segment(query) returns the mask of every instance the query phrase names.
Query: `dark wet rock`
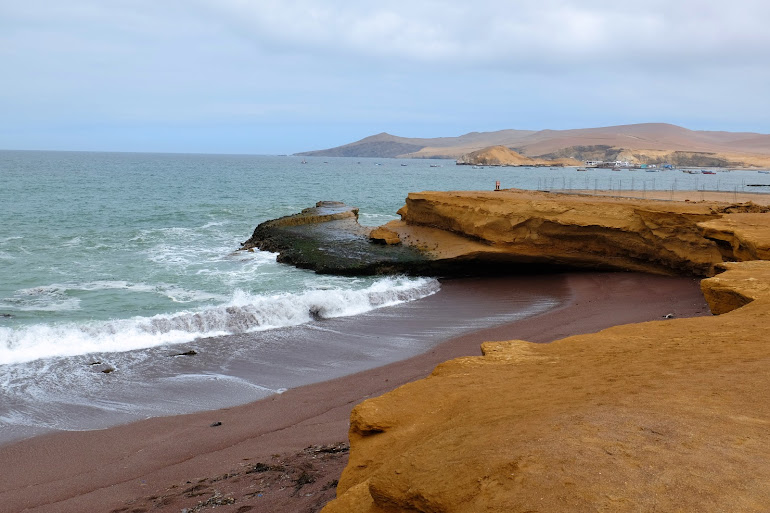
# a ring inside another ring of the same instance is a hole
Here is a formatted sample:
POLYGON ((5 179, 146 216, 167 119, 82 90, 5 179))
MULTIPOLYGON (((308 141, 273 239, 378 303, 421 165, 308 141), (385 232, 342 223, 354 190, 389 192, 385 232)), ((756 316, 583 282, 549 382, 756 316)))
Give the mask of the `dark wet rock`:
POLYGON ((169 356, 175 357, 182 356, 194 356, 198 354, 197 351, 193 350, 187 350, 189 351, 179 352, 169 356))
POLYGON ((116 368, 107 363, 100 361, 93 361, 85 364, 90 368, 92 372, 97 372, 105 374, 109 374, 115 372, 116 368))
POLYGON ((421 274, 429 260, 416 248, 403 246, 376 244, 369 240, 371 229, 360 225, 358 221, 358 209, 339 202, 321 201, 314 207, 305 209, 300 213, 264 222, 257 226, 251 238, 242 244, 241 250, 256 249, 279 253, 278 261, 326 274, 355 275, 367 275, 401 273, 421 274))

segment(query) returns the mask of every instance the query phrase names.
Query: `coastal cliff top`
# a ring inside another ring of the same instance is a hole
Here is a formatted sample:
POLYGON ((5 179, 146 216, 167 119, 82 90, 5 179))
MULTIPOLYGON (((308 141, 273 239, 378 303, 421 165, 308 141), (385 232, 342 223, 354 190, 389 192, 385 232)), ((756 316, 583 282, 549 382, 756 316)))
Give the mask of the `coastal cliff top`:
POLYGON ((723 262, 757 260, 770 256, 770 206, 750 202, 672 201, 577 194, 562 194, 507 189, 498 191, 462 191, 410 193, 399 213, 402 219, 372 230, 357 224, 357 209, 337 203, 322 203, 297 214, 261 223, 241 248, 248 250, 255 248, 277 252, 279 261, 325 273, 348 274, 378 274, 403 273, 424 275, 526 273, 564 269, 626 270, 665 274, 714 275, 715 266, 723 262))
POLYGON ((383 513, 394 510, 419 512, 598 511, 763 511, 770 500, 765 477, 770 474, 770 403, 766 400, 767 376, 770 371, 770 346, 766 342, 770 304, 770 261, 725 264, 726 272, 703 282, 705 292, 718 287, 718 294, 707 293, 712 310, 730 312, 714 317, 674 319, 620 326, 543 345, 517 340, 482 344, 483 356, 460 358, 439 365, 430 376, 358 405, 351 414, 351 458, 338 487, 338 499, 326 507, 323 513, 383 513), (743 306, 722 303, 733 295, 744 297, 743 306))

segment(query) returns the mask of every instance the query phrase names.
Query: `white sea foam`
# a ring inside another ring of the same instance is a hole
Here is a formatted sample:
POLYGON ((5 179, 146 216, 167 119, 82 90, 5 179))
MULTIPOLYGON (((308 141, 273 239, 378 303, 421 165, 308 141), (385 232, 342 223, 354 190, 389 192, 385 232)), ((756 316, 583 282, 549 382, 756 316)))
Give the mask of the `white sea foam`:
POLYGON ((162 295, 167 297, 173 301, 182 303, 214 300, 221 301, 226 301, 227 297, 220 295, 202 291, 188 290, 174 285, 162 283, 153 285, 145 283, 133 283, 121 280, 116 280, 112 281, 95 281, 77 285, 69 285, 67 288, 87 291, 108 290, 127 290, 133 292, 141 292, 152 293, 162 295))
POLYGON ((378 308, 422 298, 437 292, 440 286, 435 279, 382 278, 365 288, 356 290, 338 288, 306 291, 294 294, 254 295, 238 289, 227 303, 202 309, 147 317, 82 323, 42 324, 16 328, 0 328, 0 364, 21 363, 54 356, 70 356, 99 352, 121 352, 163 345, 187 342, 197 338, 258 331, 306 323, 315 319, 355 315, 378 308))
POLYGON ((82 244, 82 240, 80 236, 76 236, 74 237, 73 237, 68 240, 60 241, 58 245, 66 247, 71 247, 78 246, 82 244))
POLYGON ((52 285, 29 288, 19 290, 11 297, 0 300, 0 307, 7 308, 19 311, 46 311, 50 312, 59 311, 72 311, 80 309, 80 299, 66 295, 67 287, 63 285, 53 284, 52 285))

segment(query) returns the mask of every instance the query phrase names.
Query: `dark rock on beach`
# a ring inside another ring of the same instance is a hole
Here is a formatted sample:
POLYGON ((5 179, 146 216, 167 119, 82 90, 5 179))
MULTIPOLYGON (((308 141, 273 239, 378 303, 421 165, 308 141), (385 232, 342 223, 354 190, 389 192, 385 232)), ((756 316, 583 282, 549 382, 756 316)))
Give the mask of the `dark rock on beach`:
POLYGON ((358 209, 340 202, 320 201, 313 207, 305 209, 300 213, 264 222, 257 226, 251 238, 242 244, 241 250, 257 249, 279 253, 278 261, 325 274, 354 275, 370 275, 399 273, 418 274, 430 262, 418 249, 403 246, 375 244, 369 238, 371 229, 360 225, 358 221, 358 209))

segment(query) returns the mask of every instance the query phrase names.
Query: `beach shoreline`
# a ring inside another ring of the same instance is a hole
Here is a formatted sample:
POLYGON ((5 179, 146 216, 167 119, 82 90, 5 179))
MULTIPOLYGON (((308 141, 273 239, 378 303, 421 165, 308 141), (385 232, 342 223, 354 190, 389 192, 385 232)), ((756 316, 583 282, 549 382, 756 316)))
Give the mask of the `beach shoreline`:
MULTIPOLYGON (((179 511, 208 501, 222 511, 314 511, 334 496, 333 484, 346 462, 341 444, 346 443, 349 413, 353 406, 367 398, 377 396, 405 383, 427 376, 437 364, 455 357, 480 354, 479 344, 488 340, 524 339, 534 342, 548 342, 576 334, 594 332, 614 325, 660 319, 665 316, 686 317, 710 314, 696 279, 628 273, 578 273, 562 275, 568 292, 561 306, 532 317, 459 335, 410 358, 335 379, 291 389, 282 394, 240 406, 185 415, 155 418, 97 431, 65 432, 48 434, 0 446, 0 458, 11 471, 0 477, 0 506, 11 511, 59 512, 76 511, 179 511), (283 469, 285 476, 295 475, 292 482, 276 478, 272 484, 264 480, 268 472, 257 472, 257 464, 283 469), (305 477, 289 472, 288 460, 295 469, 306 469, 305 477), (322 465, 328 455, 336 455, 334 460, 322 465)), ((464 308, 460 298, 448 308, 464 308)))

